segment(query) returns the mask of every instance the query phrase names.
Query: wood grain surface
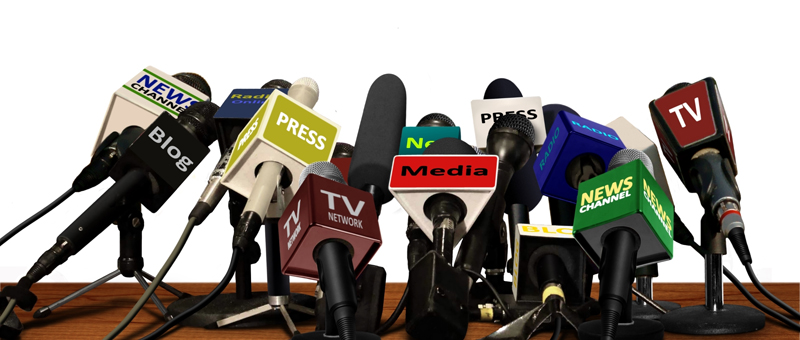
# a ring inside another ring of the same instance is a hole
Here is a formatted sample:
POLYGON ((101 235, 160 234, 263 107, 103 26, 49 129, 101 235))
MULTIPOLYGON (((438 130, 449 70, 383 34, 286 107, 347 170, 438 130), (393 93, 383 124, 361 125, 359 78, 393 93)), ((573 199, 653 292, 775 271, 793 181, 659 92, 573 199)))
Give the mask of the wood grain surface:
MULTIPOLYGON (((63 306, 44 319, 32 319, 33 312, 25 312, 17 308, 16 312, 25 327, 20 339, 102 339, 128 312, 144 291, 137 283, 111 283, 106 284, 63 306)), ((162 339, 287 339, 291 336, 285 326, 277 324, 273 326, 254 329, 226 329, 210 330, 186 327, 175 327, 162 339)), ((678 284, 655 283, 656 299, 672 301, 687 306, 703 304, 704 299, 702 283, 678 284)), ((771 317, 767 317, 766 327, 760 331, 746 334, 703 337, 667 333, 664 339, 693 339, 697 338, 724 339, 800 339, 797 332, 789 330, 771 317)), ((164 322, 153 303, 149 302, 123 333, 116 339, 137 339, 154 330, 164 322)), ((39 297, 37 308, 51 303, 83 286, 77 283, 42 283, 34 285, 33 290, 39 297)), ((769 290, 795 308, 800 307, 800 283, 773 283, 766 285, 769 290)), ((383 318, 387 319, 398 302, 405 287, 404 283, 389 283, 386 289, 383 318)), ((501 325, 475 322, 470 324, 466 339, 479 339, 497 330, 501 325)), ((195 295, 202 295, 211 291, 215 285, 211 283, 172 283, 176 288, 195 295)), ((751 306, 732 284, 725 284, 725 303, 751 306)), ((404 330, 404 314, 382 339, 411 339, 404 330)), ((315 284, 305 283, 292 284, 293 292, 313 295, 315 284)), ((749 291, 760 300, 773 309, 778 308, 765 298, 750 284, 745 284, 749 291)), ((313 331, 315 324, 313 320, 297 323, 301 332, 313 331)), ((174 296, 160 288, 157 292, 167 305, 175 300, 174 296)), ((577 339, 577 332, 564 330, 560 339, 577 339)), ((543 332, 535 335, 532 339, 550 339, 551 332, 543 332)), ((266 284, 253 284, 253 291, 266 291, 266 284)), ((598 285, 594 284, 592 296, 596 298, 598 285)), ((235 292, 235 287, 232 283, 225 292, 235 292)))

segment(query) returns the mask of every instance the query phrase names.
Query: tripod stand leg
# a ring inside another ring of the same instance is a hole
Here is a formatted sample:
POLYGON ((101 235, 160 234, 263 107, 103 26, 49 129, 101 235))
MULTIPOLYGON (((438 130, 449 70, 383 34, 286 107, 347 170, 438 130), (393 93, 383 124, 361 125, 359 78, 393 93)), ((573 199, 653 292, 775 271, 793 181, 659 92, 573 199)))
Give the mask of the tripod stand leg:
POLYGON ((298 331, 290 317, 284 305, 279 305, 279 307, 280 311, 284 318, 289 328, 293 335, 293 336, 300 335, 299 331, 298 331))
MULTIPOLYGON (((166 308, 154 292, 150 298, 162 314, 167 321, 171 320, 173 317, 167 310, 166 308)), ((133 275, 140 284, 144 290, 147 290, 149 287, 148 283, 144 279, 140 273, 137 270, 133 275)))
POLYGON ((70 294, 63 298, 48 306, 43 307, 36 311, 33 316, 35 318, 42 318, 46 317, 50 315, 52 311, 97 287, 109 281, 120 274, 120 270, 117 269, 92 283, 70 294))
POLYGON ((222 327, 251 317, 265 312, 271 311, 276 308, 271 305, 267 304, 262 306, 261 306, 242 313, 225 318, 217 321, 216 323, 217 327, 222 327))
POLYGON ((316 311, 312 309, 307 307, 290 302, 287 306, 287 309, 292 310, 309 315, 314 316, 316 311))
MULTIPOLYGON (((172 294, 179 298, 182 298, 191 296, 192 295, 182 292, 168 284, 163 281, 159 283, 159 287, 160 287, 166 290, 172 294)), ((144 271, 140 271, 141 275, 148 280, 152 282, 154 279, 154 277, 148 273, 144 271)))

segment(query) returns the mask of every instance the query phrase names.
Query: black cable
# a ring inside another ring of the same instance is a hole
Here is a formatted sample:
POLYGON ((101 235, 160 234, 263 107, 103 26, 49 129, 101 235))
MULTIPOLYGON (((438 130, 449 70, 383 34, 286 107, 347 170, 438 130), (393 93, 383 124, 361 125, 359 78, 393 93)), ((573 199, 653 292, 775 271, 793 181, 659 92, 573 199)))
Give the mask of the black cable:
POLYGON ((406 307, 408 291, 408 285, 407 285, 401 298, 397 306, 386 322, 381 325, 376 329, 375 334, 380 335, 387 331, 396 321, 399 317, 402 312, 406 307))
POLYGON ((761 293, 774 303, 789 313, 795 318, 800 319, 800 313, 781 300, 776 297, 763 286, 758 279, 755 274, 750 263, 744 261, 745 268, 752 282, 761 293))
POLYGON ((214 290, 198 303, 170 320, 153 332, 142 338, 141 340, 153 340, 158 338, 171 328, 207 305, 220 295, 230 282, 234 276, 237 261, 240 255, 240 248, 234 248, 233 251, 230 264, 225 276, 214 290))
POLYGON ((753 297, 746 289, 739 280, 730 273, 727 268, 724 268, 724 273, 727 278, 739 289, 752 304, 765 313, 780 321, 785 324, 790 328, 794 330, 800 331, 800 324, 795 323, 794 321, 783 315, 775 311, 764 305, 753 297))
POLYGON ((490 289, 498 303, 504 312, 506 317, 512 317, 512 315, 504 302, 501 298, 500 294, 495 288, 484 276, 477 272, 470 269, 460 268, 465 272, 469 274, 473 275, 481 279, 490 289))
POLYGON ((72 195, 76 192, 72 187, 63 194, 51 203, 27 219, 10 231, 3 236, 0 240, 0 246, 1 246, 17 234, 36 221, 48 213, 62 203, 72 195))
POLYGON ((552 335, 550 340, 557 340, 560 336, 561 329, 562 325, 562 318, 557 314, 550 317, 555 318, 554 323, 554 330, 553 335, 552 335))
MULTIPOLYGON (((787 325, 791 329, 800 331, 800 325, 783 315, 771 309, 756 299, 741 283, 736 276, 723 265, 723 273, 748 301, 754 306, 766 314, 769 315, 787 325)), ((704 256, 704 249, 692 240, 691 246, 696 252, 702 256, 704 256)))

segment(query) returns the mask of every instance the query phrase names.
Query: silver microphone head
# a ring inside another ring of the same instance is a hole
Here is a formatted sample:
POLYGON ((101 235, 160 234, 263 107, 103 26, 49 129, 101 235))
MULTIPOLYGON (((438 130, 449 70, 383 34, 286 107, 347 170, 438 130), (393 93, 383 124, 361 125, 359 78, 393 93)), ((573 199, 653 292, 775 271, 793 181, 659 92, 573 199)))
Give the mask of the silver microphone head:
POLYGON ((312 174, 346 185, 346 183, 341 172, 340 171, 337 166, 330 162, 324 161, 320 161, 313 163, 309 164, 300 174, 299 184, 302 185, 304 181, 308 175, 312 174))
POLYGON ((618 167, 637 159, 641 160, 650 173, 650 174, 654 176, 653 164, 647 154, 642 151, 635 149, 622 149, 615 154, 609 162, 608 171, 610 171, 618 167))

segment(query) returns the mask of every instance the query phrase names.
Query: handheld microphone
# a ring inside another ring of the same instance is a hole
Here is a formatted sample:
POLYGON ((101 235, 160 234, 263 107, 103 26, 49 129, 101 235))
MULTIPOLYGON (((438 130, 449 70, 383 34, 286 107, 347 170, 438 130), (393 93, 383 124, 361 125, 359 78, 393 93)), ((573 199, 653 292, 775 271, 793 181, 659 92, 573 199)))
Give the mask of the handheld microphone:
MULTIPOLYGON (((547 197, 548 201, 551 220, 551 225, 574 225, 574 216, 575 204, 551 197, 547 197)), ((548 104, 543 106, 543 110, 545 118, 546 127, 549 132, 559 112, 564 111, 575 115, 580 116, 575 110, 567 106, 559 104, 548 104)))
POLYGON ((542 105, 540 97, 524 97, 514 83, 507 79, 497 78, 486 89, 483 100, 475 100, 471 101, 476 141, 478 147, 484 150, 487 146, 487 137, 492 125, 505 115, 515 114, 520 115, 528 119, 533 128, 535 137, 533 142, 537 149, 544 143, 546 133, 544 120, 542 114, 542 105))
POLYGON ((714 214, 720 223, 722 232, 725 236, 737 238, 743 233, 744 225, 740 212, 740 193, 735 178, 738 173, 730 128, 715 80, 710 77, 692 84, 681 83, 670 88, 664 96, 650 102, 649 106, 663 154, 676 172, 688 191, 697 193, 704 208, 714 214))
POLYGON ((548 133, 546 142, 539 153, 534 164, 534 171, 543 194, 552 197, 574 204, 576 200, 578 186, 581 182, 603 173, 611 157, 618 151, 625 147, 613 129, 604 126, 565 111, 560 111, 548 133))
POLYGON ((433 143, 423 155, 415 156, 398 155, 394 158, 389 185, 389 189, 409 215, 431 241, 443 250, 442 255, 449 254, 448 260, 452 260, 452 249, 469 230, 483 207, 494 191, 497 178, 498 156, 477 156, 471 146, 458 139, 452 138, 443 138, 433 143))
MULTIPOLYGON (((177 188, 189 175, 209 151, 208 147, 216 138, 212 118, 218 106, 210 102, 203 102, 193 105, 176 119, 166 112, 153 122, 132 144, 111 170, 111 176, 117 182, 110 188, 68 227, 59 236, 55 245, 41 256, 16 287, 5 287, 4 294, 9 293, 12 298, 16 298, 21 308, 29 311, 36 302, 36 296, 29 292, 31 285, 37 282, 86 246, 122 214, 129 209, 131 204, 137 205, 141 203, 152 212, 156 212, 177 188)), ((126 268, 141 268, 143 261, 140 253, 128 256, 118 265, 125 276, 133 276, 126 268)))
POLYGON ((214 118, 219 136, 219 143, 220 151, 223 152, 232 146, 237 139, 242 130, 261 107, 269 99, 271 92, 278 91, 286 94, 292 84, 282 79, 275 79, 266 83, 259 89, 235 89, 227 96, 214 118))
POLYGON ((492 127, 487 138, 487 153, 497 155, 499 159, 497 180, 495 190, 488 202, 477 218, 471 231, 464 239, 456 260, 456 266, 464 270, 480 273, 486 260, 491 266, 487 267, 487 274, 494 275, 502 281, 502 274, 505 270, 507 257, 505 247, 501 255, 494 260, 486 258, 488 244, 501 244, 507 248, 503 217, 506 205, 504 198, 507 187, 514 173, 526 164, 534 151, 534 130, 528 119, 521 115, 514 114, 501 117, 492 127))
POLYGON ((431 144, 421 156, 396 156, 392 168, 392 174, 389 187, 399 202, 409 214, 408 247, 409 275, 407 293, 406 331, 415 338, 426 339, 460 339, 465 336, 469 317, 468 311, 464 308, 469 300, 469 276, 451 266, 453 248, 468 230, 494 190, 496 181, 498 156, 477 156, 474 148, 460 139, 442 138, 431 144))
POLYGON ((402 132, 406 119, 406 93, 404 85, 398 77, 392 74, 384 74, 373 82, 368 93, 355 144, 359 147, 354 151, 349 172, 348 182, 351 186, 368 192, 373 195, 378 216, 382 205, 392 200, 393 196, 388 187, 392 165, 393 157, 398 154, 402 132))
POLYGON ((421 155, 430 144, 442 138, 452 138, 461 139, 460 128, 446 115, 439 113, 432 113, 423 117, 415 127, 403 127, 401 135, 401 143, 398 155, 421 155))
POLYGON ((349 170, 352 161, 352 157, 354 150, 354 146, 347 143, 337 142, 334 148, 333 154, 330 161, 339 169, 343 176, 343 178, 347 183, 349 170))
POLYGON ((319 89, 315 81, 310 78, 302 78, 292 84, 287 97, 280 92, 273 92, 237 138, 226 171, 221 180, 223 185, 248 199, 234 232, 233 246, 245 252, 255 237, 266 218, 279 218, 286 207, 285 202, 289 200, 300 184, 292 178, 300 174, 307 164, 330 159, 340 127, 311 109, 316 102, 319 94, 319 89))
POLYGON ((200 75, 193 73, 179 73, 171 76, 149 65, 114 93, 95 144, 92 150, 96 150, 109 135, 116 131, 120 131, 130 126, 148 127, 162 112, 167 112, 174 116, 178 116, 195 103, 211 100, 211 91, 209 85, 200 75))
POLYGON ((575 212, 574 236, 585 252, 600 268, 600 286, 601 322, 596 320, 582 324, 579 329, 580 337, 588 336, 611 340, 617 335, 618 325, 627 338, 647 339, 663 337, 663 327, 659 322, 643 319, 631 319, 631 285, 633 281, 635 267, 668 260, 673 256, 673 233, 674 209, 671 202, 655 180, 651 161, 644 152, 633 149, 623 149, 616 153, 609 163, 609 171, 601 175, 581 183, 578 192, 579 203, 575 212))
POLYGON ((326 331, 295 336, 296 339, 313 339, 339 335, 339 339, 376 338, 378 336, 355 332, 355 317, 357 302, 355 282, 381 244, 381 235, 373 199, 369 193, 346 185, 337 167, 330 162, 316 162, 308 166, 300 175, 301 184, 295 196, 288 204, 289 208, 280 219, 279 224, 287 231, 279 233, 282 271, 285 275, 297 276, 319 281, 328 306, 327 317, 326 331))
MULTIPOLYGON (((509 220, 509 241, 513 243, 516 237, 516 225, 520 223, 529 223, 529 212, 541 201, 542 195, 532 167, 536 157, 529 157, 528 162, 514 173, 505 193, 506 207, 505 211, 509 220)), ((547 130, 540 97, 522 98, 521 92, 513 82, 503 78, 499 78, 490 83, 484 94, 484 102, 492 106, 491 111, 498 111, 502 112, 505 105, 522 107, 526 106, 519 101, 531 101, 535 108, 527 115, 534 128, 534 147, 537 152, 541 147, 541 142, 547 134, 547 130)), ((493 244, 489 250, 491 262, 499 261, 506 253, 506 244, 493 244)), ((507 271, 511 273, 514 261, 514 251, 507 263, 507 271)), ((483 134, 478 139, 483 140, 483 134)))
POLYGON ((587 258, 580 246, 574 239, 572 226, 563 226, 520 224, 515 226, 517 232, 513 250, 516 254, 513 273, 512 290, 515 301, 539 304, 544 303, 551 294, 559 295, 568 306, 577 307, 582 305, 592 298, 590 296, 592 280, 588 266, 587 258))
MULTIPOLYGON (((622 116, 607 124, 607 126, 614 129, 625 145, 629 148, 639 150, 645 153, 649 158, 653 166, 653 174, 656 181, 662 189, 669 200, 674 204, 659 154, 658 149, 654 143, 638 129, 622 116)), ((652 277, 658 277, 658 267, 656 263, 648 266, 643 266, 636 269, 636 289, 648 298, 653 300, 652 277)), ((636 303, 633 307, 633 317, 656 319, 660 318, 661 313, 652 308, 644 300, 637 298, 636 303)), ((658 305, 667 310, 673 310, 681 307, 680 305, 667 301, 657 301, 658 305)), ((680 219, 675 211, 675 234, 677 235, 680 224, 680 219)))

